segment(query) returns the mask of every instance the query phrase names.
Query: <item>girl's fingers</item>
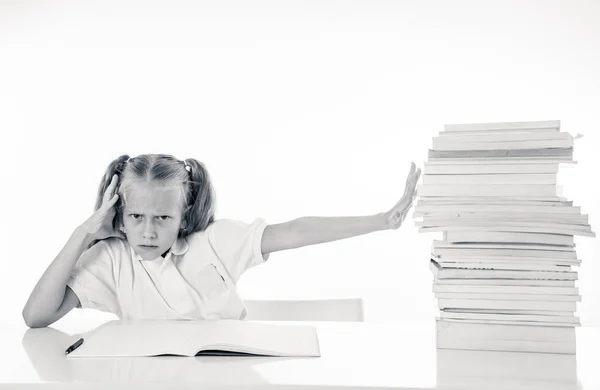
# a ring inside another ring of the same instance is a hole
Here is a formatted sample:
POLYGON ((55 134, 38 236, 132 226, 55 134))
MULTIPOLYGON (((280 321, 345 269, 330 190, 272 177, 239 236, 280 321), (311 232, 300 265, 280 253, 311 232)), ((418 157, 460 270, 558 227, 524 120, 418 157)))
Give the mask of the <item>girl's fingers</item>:
POLYGON ((411 170, 406 180, 406 184, 405 188, 412 188, 416 187, 416 185, 420 176, 421 171, 420 168, 415 171, 415 167, 414 163, 415 162, 411 163, 411 170))
POLYGON ((414 187, 416 184, 416 182, 414 182, 414 177, 413 179, 412 173, 407 179, 405 186, 405 190, 403 196, 404 197, 411 193, 414 188, 414 187))
POLYGON ((118 194, 115 194, 114 196, 107 201, 103 203, 102 207, 107 210, 111 209, 116 203, 118 199, 118 194))
MULTIPOLYGON (((400 200, 394 205, 393 210, 406 210, 410 208, 413 202, 417 195, 416 188, 418 180, 420 176, 421 170, 416 168, 415 162, 411 162, 411 168, 406 180, 405 190, 400 200)), ((395 215, 395 212, 392 214, 395 215)))
POLYGON ((109 210, 113 208, 117 202, 119 197, 118 194, 115 194, 110 200, 108 204, 107 203, 107 207, 109 210))
POLYGON ((397 204, 397 206, 401 206, 403 208, 409 207, 410 204, 415 197, 416 195, 416 183, 411 183, 411 185, 405 188, 405 192, 402 198, 401 199, 397 204))
POLYGON ((118 180, 118 176, 115 174, 111 180, 110 186, 109 186, 111 193, 115 191, 117 184, 118 180))
POLYGON ((416 185, 420 176, 421 172, 420 168, 413 174, 412 179, 413 183, 416 185))
POLYGON ((104 197, 104 202, 108 202, 112 200, 112 198, 114 195, 113 193, 115 189, 117 181, 117 176, 115 173, 112 178, 110 183, 105 192, 104 197))
POLYGON ((109 201, 110 200, 109 195, 110 191, 115 179, 115 175, 112 176, 111 181, 107 187, 103 195, 103 203, 105 203, 109 201))
POLYGON ((403 200, 405 203, 401 206, 402 212, 406 212, 412 207, 413 203, 417 196, 417 195, 416 191, 413 191, 412 195, 403 200))
POLYGON ((414 194, 416 190, 416 180, 415 180, 405 187, 405 192, 403 196, 403 200, 405 198, 411 198, 414 194))
POLYGON ((414 172, 415 168, 415 163, 413 162, 411 162, 411 167, 406 179, 405 185, 406 185, 407 187, 410 182, 414 172))
POLYGON ((409 185, 410 191, 408 192, 413 193, 416 189, 417 184, 420 176, 420 168, 411 178, 411 180, 409 185))

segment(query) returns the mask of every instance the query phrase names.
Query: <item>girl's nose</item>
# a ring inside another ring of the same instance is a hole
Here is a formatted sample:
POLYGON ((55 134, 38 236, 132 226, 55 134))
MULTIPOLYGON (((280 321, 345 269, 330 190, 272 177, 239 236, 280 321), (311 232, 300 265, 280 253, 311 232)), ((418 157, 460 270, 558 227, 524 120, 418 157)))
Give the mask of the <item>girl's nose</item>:
POLYGON ((152 221, 147 221, 144 223, 143 238, 153 238, 155 234, 155 232, 154 225, 152 221))

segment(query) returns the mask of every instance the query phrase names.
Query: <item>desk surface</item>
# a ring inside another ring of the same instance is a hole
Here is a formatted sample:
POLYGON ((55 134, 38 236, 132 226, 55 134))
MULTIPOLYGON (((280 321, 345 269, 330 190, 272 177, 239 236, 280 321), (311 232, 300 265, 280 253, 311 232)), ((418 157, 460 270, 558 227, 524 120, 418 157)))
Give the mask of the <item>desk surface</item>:
POLYGON ((170 356, 146 358, 96 359, 66 359, 63 350, 81 335, 98 325, 88 326, 63 322, 48 328, 34 329, 0 326, 0 342, 3 347, 3 368, 0 372, 0 384, 45 384, 49 387, 88 388, 108 382, 124 388, 133 384, 152 384, 154 388, 166 388, 174 383, 181 387, 196 387, 201 384, 213 387, 239 387, 243 385, 255 387, 295 388, 327 386, 354 387, 391 387, 415 389, 523 389, 600 389, 600 375, 598 371, 600 359, 600 327, 582 327, 577 329, 577 355, 566 355, 446 350, 436 350, 435 345, 435 320, 428 323, 353 323, 309 322, 317 328, 322 357, 316 358, 286 358, 206 356, 188 358, 170 356))

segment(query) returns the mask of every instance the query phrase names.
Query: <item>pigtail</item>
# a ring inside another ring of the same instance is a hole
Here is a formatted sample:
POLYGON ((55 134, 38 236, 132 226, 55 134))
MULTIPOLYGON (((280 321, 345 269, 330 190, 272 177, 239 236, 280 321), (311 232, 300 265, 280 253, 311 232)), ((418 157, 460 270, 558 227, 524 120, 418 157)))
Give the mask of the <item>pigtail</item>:
POLYGON ((215 220, 215 194, 210 177, 203 163, 193 158, 185 159, 189 177, 190 195, 187 203, 188 207, 184 215, 179 235, 184 237, 195 232, 203 231, 215 220))
MULTIPOLYGON (((104 194, 110 183, 113 175, 117 174, 119 178, 119 182, 117 188, 117 193, 121 182, 122 177, 122 173, 129 159, 129 155, 122 155, 111 162, 107 168, 98 188, 97 196, 94 211, 96 211, 101 207, 104 194)), ((122 226, 122 203, 121 201, 122 197, 120 197, 114 207, 117 211, 113 223, 113 227, 122 226)), ((90 248, 98 242, 98 240, 94 240, 86 249, 90 248)))

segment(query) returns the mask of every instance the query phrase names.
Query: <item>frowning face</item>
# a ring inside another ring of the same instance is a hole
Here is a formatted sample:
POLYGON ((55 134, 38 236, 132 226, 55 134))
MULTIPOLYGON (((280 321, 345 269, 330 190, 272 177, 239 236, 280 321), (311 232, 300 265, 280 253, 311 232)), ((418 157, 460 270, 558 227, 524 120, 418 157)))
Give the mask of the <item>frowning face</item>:
POLYGON ((182 220, 180 192, 175 188, 160 186, 155 183, 132 183, 127 191, 125 206, 123 213, 123 223, 128 241, 135 251, 145 260, 150 260, 158 258, 170 249, 177 239, 182 220))

